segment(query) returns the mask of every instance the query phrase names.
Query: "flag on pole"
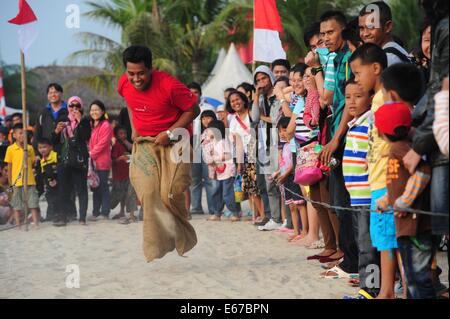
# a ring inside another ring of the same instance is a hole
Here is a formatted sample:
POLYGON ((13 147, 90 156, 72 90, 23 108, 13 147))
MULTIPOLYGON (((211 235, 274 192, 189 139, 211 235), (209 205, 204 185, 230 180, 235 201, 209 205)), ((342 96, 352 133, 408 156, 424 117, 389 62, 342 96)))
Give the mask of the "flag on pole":
POLYGON ((257 61, 270 63, 277 59, 286 59, 286 54, 283 48, 280 35, 282 34, 282 26, 275 0, 254 0, 254 44, 253 48, 254 54, 254 61, 257 61))
POLYGON ((10 23, 15 24, 20 26, 18 31, 19 39, 19 45, 22 51, 25 53, 36 39, 38 36, 37 19, 32 9, 25 0, 19 0, 19 11, 16 17, 7 21, 10 23))
POLYGON ((3 79, 2 81, 3 75, 3 71, 4 70, 0 69, 0 107, 1 117, 6 117, 6 105, 4 93, 3 84, 3 79))

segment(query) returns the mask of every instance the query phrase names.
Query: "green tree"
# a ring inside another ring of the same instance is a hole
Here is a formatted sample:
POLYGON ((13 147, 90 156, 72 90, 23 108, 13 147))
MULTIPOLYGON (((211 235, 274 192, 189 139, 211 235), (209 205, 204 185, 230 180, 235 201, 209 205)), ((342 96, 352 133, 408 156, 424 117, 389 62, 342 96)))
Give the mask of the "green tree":
POLYGON ((421 9, 416 0, 391 0, 389 4, 392 10, 394 23, 394 34, 398 36, 404 43, 407 50, 411 50, 416 47, 419 43, 420 32, 420 27, 423 22, 423 13, 421 9))

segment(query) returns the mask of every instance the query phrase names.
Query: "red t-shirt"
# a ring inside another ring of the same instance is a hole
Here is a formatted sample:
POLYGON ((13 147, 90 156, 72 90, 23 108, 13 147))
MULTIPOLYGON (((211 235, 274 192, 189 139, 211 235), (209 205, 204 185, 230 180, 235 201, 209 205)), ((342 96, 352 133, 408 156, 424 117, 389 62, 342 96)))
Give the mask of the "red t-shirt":
POLYGON ((180 117, 182 113, 190 108, 196 103, 197 99, 186 86, 172 76, 161 71, 153 70, 152 75, 151 86, 144 92, 137 91, 128 80, 126 74, 123 74, 119 80, 118 87, 118 92, 125 100, 128 106, 132 111, 132 119, 135 130, 141 136, 156 136, 160 133, 168 130, 180 117))
MULTIPOLYGON (((124 161, 113 161, 112 168, 112 176, 113 180, 117 181, 121 181, 128 180, 129 178, 129 163, 128 163, 124 161)), ((126 148, 124 144, 118 141, 116 141, 116 142, 113 146, 111 152, 111 158, 114 160, 127 153, 129 154, 130 153, 126 148)))

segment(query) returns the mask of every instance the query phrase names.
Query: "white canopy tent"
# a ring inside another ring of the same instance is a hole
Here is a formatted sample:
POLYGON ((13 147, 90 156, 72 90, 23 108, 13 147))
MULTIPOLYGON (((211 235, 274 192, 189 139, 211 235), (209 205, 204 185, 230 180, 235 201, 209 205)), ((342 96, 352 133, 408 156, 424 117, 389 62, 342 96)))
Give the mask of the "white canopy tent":
POLYGON ((251 73, 240 58, 234 44, 231 44, 227 54, 221 65, 218 64, 219 58, 214 69, 219 68, 214 75, 212 71, 213 77, 203 85, 202 91, 203 97, 217 100, 223 103, 225 102, 223 96, 224 90, 230 87, 236 87, 243 82, 253 83, 253 78, 251 73))

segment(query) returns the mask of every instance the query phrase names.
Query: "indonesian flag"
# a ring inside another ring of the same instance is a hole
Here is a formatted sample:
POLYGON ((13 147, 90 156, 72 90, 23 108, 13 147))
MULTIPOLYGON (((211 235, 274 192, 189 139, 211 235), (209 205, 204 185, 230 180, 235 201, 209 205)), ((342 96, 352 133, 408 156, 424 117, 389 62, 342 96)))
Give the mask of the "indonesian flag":
POLYGON ((254 0, 254 44, 253 48, 254 56, 254 60, 257 61, 270 63, 277 59, 286 59, 286 54, 282 46, 280 36, 282 33, 282 26, 275 0, 254 0))
POLYGON ((3 86, 3 82, 2 77, 3 79, 3 72, 1 68, 0 71, 0 109, 1 115, 3 118, 6 117, 6 104, 5 99, 3 86))
POLYGON ((20 26, 18 31, 19 39, 19 45, 22 51, 25 53, 38 36, 37 19, 32 9, 25 0, 19 0, 19 12, 15 18, 9 20, 8 23, 16 24, 20 26))

